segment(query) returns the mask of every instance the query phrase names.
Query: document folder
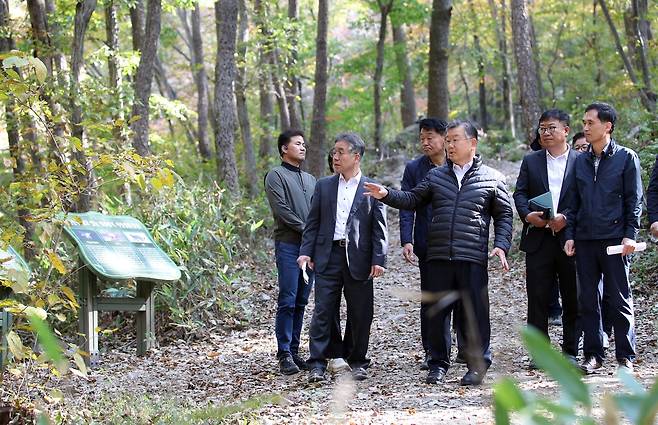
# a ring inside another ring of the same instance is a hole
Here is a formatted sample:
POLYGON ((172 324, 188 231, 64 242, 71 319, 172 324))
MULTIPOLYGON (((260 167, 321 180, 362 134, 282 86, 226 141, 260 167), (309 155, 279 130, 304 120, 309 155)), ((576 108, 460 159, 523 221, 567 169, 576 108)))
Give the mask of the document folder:
POLYGON ((555 217, 555 213, 553 210, 553 205, 551 192, 550 191, 543 194, 533 198, 529 200, 529 206, 530 210, 543 212, 543 218, 547 220, 555 217))

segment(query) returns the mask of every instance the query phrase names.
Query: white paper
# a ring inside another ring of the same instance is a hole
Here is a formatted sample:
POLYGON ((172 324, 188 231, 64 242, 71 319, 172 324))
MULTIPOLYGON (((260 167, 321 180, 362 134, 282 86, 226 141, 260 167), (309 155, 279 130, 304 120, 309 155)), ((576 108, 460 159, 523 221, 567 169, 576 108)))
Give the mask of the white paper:
POLYGON ((304 283, 307 284, 309 283, 309 277, 306 269, 307 267, 307 263, 304 263, 302 268, 302 272, 304 283))
MULTIPOLYGON (((606 250, 608 255, 610 255, 621 254, 623 249, 623 245, 616 245, 612 246, 608 246, 606 250)), ((645 250, 647 246, 645 242, 640 242, 635 244, 635 251, 633 252, 638 252, 643 251, 645 250)))

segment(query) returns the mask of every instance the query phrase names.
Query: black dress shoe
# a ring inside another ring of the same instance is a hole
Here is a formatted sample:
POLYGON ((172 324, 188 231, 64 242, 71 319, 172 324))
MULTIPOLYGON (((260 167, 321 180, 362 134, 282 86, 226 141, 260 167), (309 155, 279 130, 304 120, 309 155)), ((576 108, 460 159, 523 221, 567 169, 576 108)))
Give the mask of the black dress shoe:
POLYGON ((460 364, 465 364, 467 363, 465 355, 461 352, 458 352, 454 362, 460 364))
POLYGON ((357 367, 352 369, 352 376, 355 381, 362 381, 367 379, 367 372, 365 368, 361 367, 357 367))
POLYGON ((279 359, 279 364, 280 372, 285 375, 292 375, 300 372, 300 368, 296 365, 293 359, 292 355, 288 354, 279 359))
POLYGON ((308 376, 308 382, 310 383, 314 383, 326 381, 325 370, 319 367, 316 367, 311 369, 308 376))
POLYGON ((428 363, 430 358, 429 354, 425 354, 425 356, 424 360, 421 364, 420 366, 420 370, 429 370, 429 363, 428 363))
POLYGON ((443 382, 445 378, 446 372, 446 370, 442 368, 434 368, 436 369, 431 369, 426 378, 426 383, 429 384, 437 384, 443 382))
POLYGON ((292 357, 294 362, 298 367, 301 370, 307 371, 309 368, 305 360, 304 360, 298 355, 293 353, 292 357))
POLYGON ((480 371, 469 369, 464 376, 460 379, 460 385, 465 386, 473 386, 480 385, 483 381, 486 371, 480 371))
POLYGON ((581 362, 580 369, 587 375, 597 373, 598 369, 602 368, 602 363, 593 356, 587 358, 586 359, 582 364, 581 362))

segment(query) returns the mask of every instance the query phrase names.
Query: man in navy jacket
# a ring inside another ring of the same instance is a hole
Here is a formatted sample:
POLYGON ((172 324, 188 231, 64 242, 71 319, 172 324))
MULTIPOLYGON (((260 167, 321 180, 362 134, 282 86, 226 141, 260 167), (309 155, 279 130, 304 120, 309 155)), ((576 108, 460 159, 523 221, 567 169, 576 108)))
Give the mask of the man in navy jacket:
POLYGON ((654 238, 658 238, 658 155, 657 155, 647 191, 647 200, 649 221, 651 224, 650 231, 654 238))
MULTIPOLYGON (((423 155, 417 157, 406 165, 401 183, 401 190, 410 191, 424 179, 430 170, 445 163, 446 155, 444 144, 447 122, 434 118, 426 118, 419 121, 419 137, 423 155)), ((400 210, 399 217, 400 239, 403 250, 403 258, 412 265, 418 265, 420 272, 420 290, 427 294, 428 289, 427 284, 428 279, 426 258, 427 254, 427 236, 429 228, 429 217, 431 217, 431 205, 429 204, 414 211, 400 210)), ((429 352, 427 311, 431 304, 421 299, 420 317, 421 339, 425 357, 421 367, 422 371, 428 369, 429 352)))
POLYGON ((603 276, 604 291, 609 294, 608 314, 614 329, 616 356, 619 367, 632 370, 635 354, 635 337, 633 303, 629 277, 630 261, 628 255, 634 251, 636 238, 640 225, 643 192, 639 159, 635 152, 618 144, 611 138, 617 115, 613 106, 603 103, 593 103, 586 108, 583 121, 584 133, 591 148, 576 159, 572 176, 575 187, 568 205, 565 251, 570 256, 576 255, 576 264, 580 287, 579 295, 584 341, 583 351, 586 357, 580 368, 587 374, 594 373, 601 367, 604 356, 601 317, 601 299, 598 289, 599 282, 603 276), (606 255, 606 247, 620 244, 624 247, 621 255, 606 255))

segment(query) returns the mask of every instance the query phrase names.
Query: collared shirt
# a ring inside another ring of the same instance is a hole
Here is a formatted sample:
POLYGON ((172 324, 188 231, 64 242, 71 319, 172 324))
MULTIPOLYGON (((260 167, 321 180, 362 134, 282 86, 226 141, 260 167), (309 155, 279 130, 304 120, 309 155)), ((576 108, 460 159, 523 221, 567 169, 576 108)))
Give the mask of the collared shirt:
POLYGON ((348 180, 345 180, 342 174, 339 175, 339 179, 337 195, 336 220, 333 238, 333 240, 347 239, 346 226, 349 215, 362 174, 360 170, 359 173, 348 180))
POLYGON ((601 158, 603 157, 604 153, 608 148, 610 143, 608 141, 604 147, 601 152, 601 154, 597 156, 598 155, 594 154, 594 159, 595 177, 598 172, 598 168, 600 163, 601 158))
POLYGON ((550 192, 552 197, 553 212, 556 216, 557 213, 557 209, 561 191, 569 153, 569 148, 567 144, 567 150, 562 154, 554 158, 547 149, 546 151, 548 182, 550 192))
POLYGON ((463 178, 468 171, 472 167, 473 163, 473 160, 470 161, 462 166, 456 165, 458 164, 453 164, 453 170, 457 178, 458 186, 461 190, 462 180, 463 178))

